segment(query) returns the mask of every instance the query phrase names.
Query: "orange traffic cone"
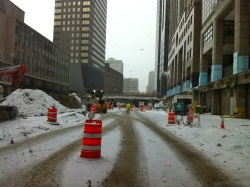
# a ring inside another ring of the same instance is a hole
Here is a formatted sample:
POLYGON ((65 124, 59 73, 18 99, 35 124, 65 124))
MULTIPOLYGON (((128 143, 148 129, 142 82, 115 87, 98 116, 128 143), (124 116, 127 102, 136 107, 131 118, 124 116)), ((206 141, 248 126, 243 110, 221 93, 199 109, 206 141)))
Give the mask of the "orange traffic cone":
POLYGON ((220 127, 220 128, 225 129, 224 123, 224 119, 222 117, 222 121, 220 127))

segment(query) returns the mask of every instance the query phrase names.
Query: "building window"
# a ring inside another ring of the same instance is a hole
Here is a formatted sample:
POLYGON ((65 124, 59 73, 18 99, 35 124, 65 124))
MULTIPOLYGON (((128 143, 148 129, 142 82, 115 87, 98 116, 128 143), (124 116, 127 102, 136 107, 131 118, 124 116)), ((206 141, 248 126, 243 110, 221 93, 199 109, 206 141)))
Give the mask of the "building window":
POLYGON ((84 9, 83 7, 83 12, 89 12, 90 10, 90 8, 89 7, 85 7, 84 9))
POLYGON ((84 20, 83 19, 82 24, 87 25, 89 24, 89 20, 84 20))
POLYGON ((88 53, 81 53, 81 57, 88 57, 88 53))
POLYGON ((83 14, 83 18, 90 18, 90 14, 83 14))
POLYGON ((205 0, 203 1, 202 2, 202 23, 204 23, 207 19, 215 10, 216 6, 219 6, 216 4, 222 0, 205 0))
POLYGON ((62 4, 60 3, 55 3, 56 8, 57 7, 61 7, 62 4))
POLYGON ((207 31, 203 34, 203 46, 207 45, 209 42, 210 41, 213 39, 213 26, 211 25, 207 31))
POLYGON ((82 31, 89 31, 89 27, 82 27, 82 31))
POLYGON ((87 50, 88 50, 88 46, 82 46, 81 49, 82 51, 87 50))
POLYGON ((82 33, 82 37, 87 38, 89 37, 89 33, 82 33))
POLYGON ((81 62, 84 63, 88 63, 88 59, 81 59, 81 62))
POLYGON ((82 44, 88 44, 90 42, 87 40, 82 40, 82 44))
POLYGON ((55 9, 55 13, 61 13, 61 9, 55 9))
POLYGON ((85 1, 84 0, 83 5, 90 5, 90 1, 85 1))

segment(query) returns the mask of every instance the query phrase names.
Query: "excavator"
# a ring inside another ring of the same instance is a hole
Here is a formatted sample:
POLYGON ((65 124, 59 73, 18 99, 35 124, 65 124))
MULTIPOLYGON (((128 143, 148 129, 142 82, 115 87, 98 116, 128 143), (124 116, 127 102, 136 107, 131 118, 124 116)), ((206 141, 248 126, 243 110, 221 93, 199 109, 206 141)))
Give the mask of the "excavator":
POLYGON ((104 91, 102 90, 91 90, 89 94, 91 98, 90 98, 87 106, 87 110, 90 111, 91 105, 95 105, 96 107, 96 112, 108 113, 107 112, 109 104, 110 103, 106 101, 103 97, 104 91))
MULTIPOLYGON (((8 96, 10 94, 18 88, 22 80, 27 69, 24 64, 21 64, 21 65, 5 67, 4 68, 0 68, 0 83, 10 84, 10 86, 8 88, 7 92, 8 96)), ((10 106, 0 105, 0 122, 8 120, 13 119, 17 116, 18 112, 17 106, 10 106)), ((4 100, 3 97, 3 88, 0 84, 0 103, 4 100)))

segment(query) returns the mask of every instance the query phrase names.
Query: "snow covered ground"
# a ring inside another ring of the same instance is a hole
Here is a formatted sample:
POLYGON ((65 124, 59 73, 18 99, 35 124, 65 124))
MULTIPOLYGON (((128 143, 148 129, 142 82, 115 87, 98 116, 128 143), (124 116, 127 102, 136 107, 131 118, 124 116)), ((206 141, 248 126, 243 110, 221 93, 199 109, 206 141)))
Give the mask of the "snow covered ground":
MULTIPOLYGON (((243 186, 249 186, 250 182, 250 120, 244 119, 225 118, 224 121, 225 129, 221 129, 220 127, 222 120, 220 116, 210 115, 200 115, 201 127, 191 127, 183 125, 168 125, 168 114, 163 111, 147 111, 139 113, 147 116, 164 130, 170 131, 192 145, 198 150, 199 150, 210 159, 233 176, 241 180, 237 182, 243 186)), ((11 94, 3 104, 6 105, 14 105, 18 106, 19 114, 22 114, 17 119, 0 123, 0 148, 9 145, 12 141, 15 143, 37 135, 58 129, 76 125, 80 123, 84 123, 86 119, 81 113, 81 110, 71 110, 61 105, 51 97, 39 90, 18 90, 11 94), (54 103, 58 109, 58 121, 61 125, 52 125, 47 122, 47 109, 54 103)), ((92 171, 85 175, 86 179, 92 175, 99 174, 105 176, 107 171, 111 169, 111 167, 114 162, 119 145, 120 136, 119 131, 113 131, 109 137, 104 137, 102 145, 102 160, 98 161, 101 163, 102 169, 100 170, 100 165, 87 164, 80 170, 92 171), (112 141, 107 141, 110 140, 107 138, 112 138, 112 141), (113 140, 117 138, 117 142, 113 140), (108 142, 108 146, 104 143, 108 142)), ((114 109, 107 112, 111 114, 125 109, 114 109)), ((148 133, 147 135, 150 140, 155 138, 153 133, 148 133)), ((104 126, 110 122, 107 120, 103 122, 104 126)), ((75 167, 80 167, 75 161, 75 167)), ((195 122, 197 122, 198 118, 195 118, 195 122)), ((78 159, 76 155, 73 159, 78 159)), ((69 180, 67 185, 71 184, 69 180)), ((97 113, 96 120, 99 116, 97 113)), ((66 169, 64 173, 68 173, 66 169)), ((182 117, 178 116, 179 120, 182 117)))
MULTIPOLYGON (((155 120, 159 126, 163 127, 163 129, 167 130, 172 132, 187 142, 188 142, 198 150, 202 151, 209 159, 216 163, 227 171, 233 176, 242 180, 238 183, 248 187, 250 183, 250 120, 244 119, 224 118, 225 129, 221 129, 220 127, 222 120, 221 116, 211 115, 201 115, 200 118, 201 124, 201 128, 194 127, 190 128, 189 126, 179 125, 171 126, 167 124, 167 114, 164 114, 164 112, 148 111, 147 116, 151 119, 155 120)), ((194 122, 198 122, 198 118, 195 118, 194 122)), ((181 119, 181 117, 179 116, 176 118, 181 119)))

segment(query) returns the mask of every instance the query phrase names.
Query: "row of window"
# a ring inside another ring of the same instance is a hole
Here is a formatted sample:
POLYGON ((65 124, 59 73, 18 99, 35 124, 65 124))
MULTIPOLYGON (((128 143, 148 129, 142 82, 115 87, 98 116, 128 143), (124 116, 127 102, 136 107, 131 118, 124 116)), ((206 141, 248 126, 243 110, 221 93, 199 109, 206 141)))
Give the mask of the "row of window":
POLYGON ((71 46, 71 50, 74 51, 79 51, 77 50, 81 49, 81 51, 86 51, 90 48, 87 46, 79 46, 81 47, 77 46, 71 46))
POLYGON ((58 8, 55 9, 55 13, 63 13, 61 12, 65 13, 68 12, 66 13, 70 13, 73 12, 71 13, 78 12, 78 13, 85 12, 90 12, 90 8, 88 7, 84 7, 84 9, 83 7, 81 12, 81 9, 82 8, 69 8, 65 9, 67 8, 62 9, 58 9, 58 8))
POLYGON ((88 57, 88 53, 84 52, 80 53, 80 56, 78 52, 72 52, 71 55, 71 57, 80 57, 78 56, 84 57, 88 57))
POLYGON ((15 33, 15 42, 14 49, 13 64, 18 64, 21 62, 25 64, 28 69, 28 74, 50 81, 56 81, 62 83, 68 83, 68 75, 69 71, 68 67, 69 57, 64 51, 62 51, 45 38, 42 36, 34 32, 23 24, 17 22, 15 33), (48 74, 47 72, 53 72, 52 74, 48 74))
POLYGON ((71 58, 70 61, 70 63, 85 63, 85 64, 89 62, 89 60, 87 59, 80 59, 80 60, 77 58, 73 59, 75 58, 71 58))
MULTIPOLYGON (((61 30, 64 31, 80 31, 80 27, 62 27, 61 30)), ((88 31, 91 29, 88 27, 82 27, 81 31, 88 31)))
MULTIPOLYGON (((176 46, 181 43, 181 42, 191 26, 193 22, 193 20, 192 22, 193 17, 192 15, 188 21, 187 25, 186 26, 181 34, 180 39, 179 37, 179 41, 180 42, 176 43, 176 46)), ((181 22, 181 26, 180 24, 179 30, 181 30, 181 29, 184 25, 185 24, 184 19, 184 17, 182 21, 181 22)), ((192 42, 192 31, 189 37, 188 35, 188 44, 191 40, 192 42)))
POLYGON ((80 34, 81 36, 81 38, 89 38, 89 33, 71 33, 71 37, 74 38, 80 38, 80 34))
POLYGON ((89 44, 89 40, 87 39, 83 39, 85 40, 71 40, 71 43, 72 45, 77 44, 89 44))
POLYGON ((219 0, 204 0, 206 1, 202 1, 202 23, 204 23, 210 15, 212 13, 216 10, 218 1, 221 1, 219 0))
POLYGON ((211 25, 208 29, 203 35, 203 46, 207 45, 209 42, 210 41, 213 39, 213 26, 211 25))
POLYGON ((60 24, 65 25, 82 25, 80 24, 85 25, 89 25, 90 21, 88 20, 79 21, 81 20, 74 21, 76 20, 68 21, 62 21, 58 20, 60 21, 56 21, 55 20, 54 25, 62 25, 60 24))
POLYGON ((58 2, 58 0, 55 4, 56 7, 67 6, 76 6, 77 4, 77 6, 81 5, 81 3, 84 5, 90 5, 90 1, 82 1, 84 2, 80 1, 73 1, 72 3, 72 1, 61 3, 63 2, 58 2))
POLYGON ((187 53, 187 60, 191 59, 192 55, 192 49, 190 49, 187 53))

